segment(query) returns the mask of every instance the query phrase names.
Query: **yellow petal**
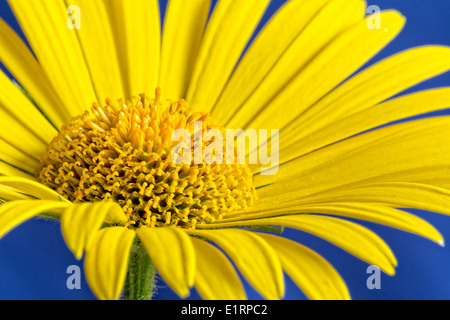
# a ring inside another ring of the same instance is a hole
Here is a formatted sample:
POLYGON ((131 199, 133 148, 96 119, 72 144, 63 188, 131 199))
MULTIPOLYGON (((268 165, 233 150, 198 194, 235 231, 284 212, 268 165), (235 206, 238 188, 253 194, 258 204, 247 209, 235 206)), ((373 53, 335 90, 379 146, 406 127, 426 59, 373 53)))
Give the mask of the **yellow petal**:
POLYGON ((97 232, 93 240, 86 252, 85 259, 85 271, 87 280, 93 292, 99 299, 106 300, 118 300, 124 285, 127 273, 130 252, 136 233, 129 229, 122 227, 112 227, 103 229, 97 232))
MULTIPOLYGON (((31 175, 8 164, 1 160, 0 161, 0 176, 12 176, 19 177, 32 180, 35 180, 33 175, 31 175)), ((0 183, 0 187, 1 189, 1 185, 0 183)))
POLYGON ((81 259, 84 251, 91 244, 92 240, 96 233, 107 220, 107 215, 114 215, 116 223, 126 223, 127 219, 121 208, 117 203, 109 202, 101 202, 97 203, 89 203, 75 204, 64 211, 61 220, 61 227, 64 238, 68 246, 73 252, 77 259, 81 259))
MULTIPOLYGON (((307 204, 312 199, 307 199, 285 203, 281 199, 280 204, 266 207, 262 205, 250 209, 259 213, 253 214, 242 214, 235 218, 225 218, 223 222, 267 218, 283 215, 290 215, 310 213, 311 214, 326 214, 368 221, 388 226, 423 236, 443 246, 444 240, 442 235, 430 224, 426 221, 406 212, 392 208, 383 204, 384 199, 394 198, 395 199, 397 195, 395 191, 388 188, 381 190, 380 194, 384 191, 385 197, 378 198, 373 194, 369 197, 364 197, 364 190, 360 195, 356 194, 353 196, 345 197, 339 191, 328 195, 328 198, 307 204), (355 201, 353 202, 339 202, 343 197, 347 201, 355 201), (380 204, 370 203, 372 199, 374 203, 379 200, 380 204)), ((438 198, 437 192, 433 197, 438 198)), ((417 196, 417 192, 410 195, 417 196)), ((449 212, 448 206, 445 210, 449 212)))
POLYGON ((289 127, 285 128, 288 133, 282 139, 289 140, 293 138, 297 141, 306 135, 329 125, 333 121, 337 121, 342 117, 350 115, 379 103, 410 87, 442 73, 450 69, 450 47, 426 46, 405 51, 388 58, 368 68, 344 83, 328 95, 319 101, 298 118, 293 120, 289 127), (298 123, 302 123, 302 131, 298 127, 298 123))
POLYGON ((207 20, 210 6, 210 0, 192 0, 188 1, 180 0, 172 0, 168 2, 168 6, 164 23, 164 30, 162 42, 161 65, 159 87, 161 87, 164 95, 170 99, 177 100, 184 98, 200 45, 207 20))
POLYGON ((157 0, 104 0, 105 7, 108 11, 110 22, 113 27, 113 33, 118 55, 122 75, 125 94, 125 98, 128 99, 142 93, 153 94, 157 86, 158 82, 160 59, 160 45, 161 37, 159 11, 157 0))
POLYGON ((259 236, 272 246, 279 256, 283 269, 293 280, 305 294, 309 299, 318 300, 347 300, 351 298, 345 283, 339 274, 328 261, 312 250, 293 241, 277 236, 260 233, 259 236))
POLYGON ((0 124, 2 129, 0 132, 0 137, 11 145, 38 159, 43 155, 47 143, 56 136, 57 132, 45 118, 30 101, 12 82, 3 72, 0 72, 0 124), (19 135, 21 139, 19 144, 17 140, 19 135))
POLYGON ((33 55, 28 48, 16 33, 0 18, 0 60, 8 69, 26 90, 55 127, 58 128, 62 127, 70 117, 68 111, 60 107, 63 105, 61 99, 56 93, 52 85, 49 81, 43 70, 33 55))
POLYGON ((285 9, 293 12, 283 12, 265 27, 238 66, 236 72, 222 96, 224 100, 220 101, 215 109, 227 108, 236 114, 226 126, 234 128, 245 128, 251 117, 256 116, 259 110, 290 82, 294 76, 307 66, 310 62, 329 42, 359 21, 362 22, 364 14, 364 2, 359 0, 337 0, 328 2, 324 5, 324 1, 289 1, 285 9), (227 99, 225 93, 231 97, 236 99, 227 99), (239 79, 247 80, 241 84, 239 79), (295 24, 291 29, 288 24, 295 24), (285 41, 283 44, 283 37, 288 37, 285 41))
POLYGON ((80 114, 90 107, 97 99, 81 48, 76 35, 76 29, 67 28, 71 19, 64 1, 54 0, 36 0, 31 7, 28 0, 12 0, 10 4, 40 64, 63 102, 60 107, 67 108, 72 116, 80 114))
POLYGON ((34 174, 35 170, 39 167, 40 163, 36 159, 31 156, 24 153, 0 138, 0 159, 30 174, 34 174))
MULTIPOLYGON (((388 274, 393 275, 395 272, 394 268, 397 264, 396 258, 386 243, 372 231, 355 223, 340 219, 331 217, 311 215, 296 215, 294 216, 285 216, 273 218, 231 222, 215 223, 215 227, 260 226, 260 225, 267 226, 282 226, 301 230, 312 234, 322 238, 338 246, 359 258, 371 264, 378 266, 388 274)), ((202 235, 204 236, 217 231, 204 231, 202 235)))
MULTIPOLYGON (((214 118, 222 124, 226 124, 248 98, 274 66, 283 54, 293 46, 292 42, 304 31, 319 12, 330 0, 317 0, 315 1, 288 1, 274 16, 264 27, 253 43, 247 51, 220 96, 212 111, 214 118)), ((333 33, 338 31, 333 24, 333 27, 326 30, 321 35, 328 32, 333 33)), ((304 57, 304 47, 301 51, 295 61, 298 62, 300 56, 304 57)), ((339 19, 337 20, 348 25, 349 19, 339 19)), ((312 44, 317 45, 318 42, 316 38, 312 44)), ((331 21, 336 22, 336 18, 331 21)))
POLYGON ((71 205, 70 203, 67 203, 55 201, 27 200, 22 200, 18 201, 14 201, 5 203, 0 205, 0 238, 17 226, 29 219, 39 214, 43 213, 47 211, 52 211, 56 210, 57 212, 71 205))
POLYGON ((377 204, 397 208, 412 208, 432 211, 450 215, 450 192, 447 188, 442 188, 430 185, 415 183, 389 182, 381 183, 366 184, 343 188, 336 192, 331 191, 318 194, 310 197, 305 197, 294 201, 284 202, 284 198, 278 199, 282 203, 283 201, 286 205, 299 204, 318 204, 342 202, 360 202, 377 204))
POLYGON ((450 151, 450 146, 447 142, 447 137, 450 133, 450 119, 446 117, 436 117, 398 124, 365 133, 326 147, 296 159, 280 166, 278 176, 255 176, 255 182, 257 186, 269 185, 259 190, 261 198, 270 197, 283 194, 290 190, 295 190, 301 193, 304 197, 340 186, 364 184, 376 182, 412 182, 439 186, 441 182, 446 177, 448 170, 448 155, 450 151))
POLYGON ((248 0, 244 1, 219 1, 215 8, 206 30, 200 49, 188 90, 187 99, 192 105, 204 111, 209 111, 218 97, 241 55, 248 41, 261 18, 269 2, 268 0, 248 0))
POLYGON ((35 200, 34 198, 17 192, 14 190, 8 187, 2 186, 0 186, 0 203, 4 202, 20 200, 35 200))
POLYGON ((284 280, 280 262, 276 253, 266 242, 256 235, 251 232, 233 229, 223 230, 191 231, 192 234, 200 236, 215 242, 234 262, 242 274, 257 291, 266 299, 274 300, 282 298, 284 294, 284 280))
POLYGON ((37 199, 58 201, 63 202, 70 203, 70 201, 64 198, 56 192, 49 188, 35 181, 30 178, 21 177, 17 176, 0 176, 0 186, 5 186, 12 189, 16 191, 33 197, 37 199))
MULTIPOLYGON (((79 0, 66 1, 67 6, 79 6, 81 14, 81 28, 74 30, 77 34, 92 79, 92 83, 98 98, 102 102, 107 98, 115 100, 124 97, 121 74, 116 49, 109 18, 105 7, 105 3, 101 1, 79 0)), ((120 27, 124 27, 122 23, 120 27)))
POLYGON ((190 237, 183 231, 177 228, 150 228, 144 227, 137 230, 138 235, 151 258, 156 268, 166 282, 176 293, 182 297, 188 297, 190 287, 194 285, 196 264, 195 253, 190 237))
MULTIPOLYGON (((450 107, 450 88, 439 88, 410 94, 381 103, 377 105, 366 104, 367 108, 353 114, 354 107, 350 108, 347 113, 335 118, 333 122, 328 124, 316 131, 310 134, 301 134, 301 143, 298 143, 297 137, 285 142, 280 150, 280 155, 285 155, 289 153, 288 157, 283 157, 285 161, 298 155, 302 155, 312 151, 354 135, 386 124, 397 120, 419 115, 434 111, 441 110, 450 107), (295 153, 292 147, 295 143, 295 153)), ((344 104, 339 107, 345 108, 344 104)))
POLYGON ((201 297, 206 300, 245 300, 246 296, 244 288, 233 266, 227 258, 217 249, 213 246, 202 240, 192 237, 191 239, 195 249, 196 259, 196 265, 195 286, 201 297))
MULTIPOLYGON (((337 35, 309 61, 305 65, 303 69, 296 73, 289 72, 293 75, 284 86, 277 91, 263 91, 270 83, 259 87, 257 91, 241 110, 248 111, 244 116, 250 121, 242 125, 246 128, 263 128, 282 129, 293 121, 330 91, 359 69, 371 58, 390 42, 400 31, 404 25, 405 19, 395 11, 389 11, 381 13, 381 18, 387 27, 388 31, 367 28, 367 20, 362 19, 344 32, 337 35), (286 107, 294 104, 296 107, 286 107), (258 99, 264 99, 258 103, 258 99)), ((275 73, 267 81, 275 82, 275 73)), ((289 65, 282 64, 281 70, 288 69, 289 65)), ((232 122, 230 126, 234 128, 236 124, 232 122)), ((323 30, 323 24, 319 30, 323 30)))

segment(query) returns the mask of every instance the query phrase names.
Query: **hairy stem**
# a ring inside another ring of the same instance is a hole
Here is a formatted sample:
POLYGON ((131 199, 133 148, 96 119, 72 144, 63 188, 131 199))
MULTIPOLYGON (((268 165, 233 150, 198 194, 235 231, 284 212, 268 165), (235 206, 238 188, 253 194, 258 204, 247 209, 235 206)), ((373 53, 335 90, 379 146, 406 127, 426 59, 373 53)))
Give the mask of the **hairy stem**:
POLYGON ((138 238, 136 239, 133 245, 130 255, 130 259, 124 291, 124 300, 152 300, 155 276, 155 268, 146 250, 138 238))

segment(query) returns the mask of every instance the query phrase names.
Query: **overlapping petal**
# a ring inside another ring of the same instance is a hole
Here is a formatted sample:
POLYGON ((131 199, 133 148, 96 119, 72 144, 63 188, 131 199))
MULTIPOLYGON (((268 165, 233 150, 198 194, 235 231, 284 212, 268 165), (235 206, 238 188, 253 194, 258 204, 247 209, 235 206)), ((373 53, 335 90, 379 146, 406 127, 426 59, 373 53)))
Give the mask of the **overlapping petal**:
POLYGON ((312 250, 293 241, 277 236, 262 233, 258 234, 275 249, 282 265, 283 269, 295 282, 303 291, 309 299, 318 300, 348 300, 350 295, 344 281, 337 271, 322 257, 312 250))
POLYGON ((136 235, 136 231, 121 227, 113 227, 103 229, 96 233, 91 244, 86 251, 84 264, 85 268, 86 277, 92 290, 99 299, 106 300, 115 300, 119 299, 122 290, 125 282, 131 248, 136 235))
POLYGON ((41 213, 48 211, 60 211, 70 206, 70 203, 54 201, 36 200, 21 200, 17 201, 13 201, 5 203, 0 205, 0 238, 4 236, 8 232, 22 223, 31 218, 41 213))
POLYGON ((138 235, 151 258, 155 266, 161 275, 174 291, 182 297, 188 296, 190 287, 194 285, 196 265, 195 253, 194 248, 189 236, 183 231, 177 228, 150 228, 144 227, 137 230, 138 235))
POLYGON ((200 236, 210 240, 217 244, 233 261, 246 279, 267 299, 280 299, 284 294, 284 280, 280 262, 276 253, 266 242, 256 235, 250 232, 234 229, 227 230, 191 231, 191 234, 200 236))
POLYGON ((431 224, 396 207, 417 208, 450 214, 448 144, 450 122, 448 118, 428 119, 395 125, 349 138, 364 131, 399 119, 449 107, 450 88, 432 90, 385 101, 403 90, 450 69, 450 48, 434 46, 412 49, 388 58, 344 81, 395 37, 404 25, 404 18, 392 10, 381 14, 385 29, 368 29, 364 2, 359 0, 289 1, 275 16, 251 45, 240 64, 236 65, 267 6, 269 0, 220 1, 207 23, 210 0, 170 0, 162 38, 157 0, 38 1, 32 6, 25 0, 10 0, 35 56, 4 22, 0 21, 0 58, 24 87, 26 94, 0 72, 0 176, 0 200, 9 202, 0 205, 0 237, 29 218, 48 211, 62 214, 62 232, 69 246, 79 259, 86 249, 85 270, 91 289, 101 299, 119 299, 126 275, 130 250, 137 234, 162 277, 183 298, 194 285, 204 299, 245 299, 245 292, 230 258, 244 277, 267 299, 280 299, 284 294, 283 269, 310 299, 348 299, 349 293, 338 272, 322 257, 308 248, 281 237, 228 228, 272 225, 289 227, 314 234, 393 275, 397 261, 389 246, 376 234, 364 227, 341 218, 361 219, 412 232, 443 245, 443 237, 431 224), (201 224, 188 233, 178 228, 139 228, 135 231, 126 227, 127 218, 117 203, 86 203, 74 205, 51 190, 34 181, 32 175, 47 144, 70 115, 80 114, 93 103, 108 98, 127 98, 143 92, 152 93, 157 85, 163 86, 163 94, 172 99, 186 98, 201 111, 211 111, 225 126, 282 129, 280 154, 282 162, 278 176, 255 176, 260 201, 251 209, 232 212, 213 225, 201 224), (66 28, 68 4, 77 4, 87 15, 81 31, 66 28), (125 226, 101 229, 104 222, 125 226), (223 251, 208 243, 204 239, 214 242, 223 251), (21 143, 14 141, 20 135, 21 143))
POLYGON ((201 297, 206 300, 245 300, 246 297, 245 290, 240 279, 233 266, 224 254, 218 249, 205 241, 192 237, 191 240, 194 246, 196 257, 196 263, 195 286, 201 297))
POLYGON ((103 223, 107 222, 111 224, 124 224, 128 221, 122 209, 117 203, 111 202, 108 203, 101 202, 97 203, 88 203, 76 204, 65 210, 62 216, 61 221, 62 232, 65 240, 69 247, 77 258, 81 259, 84 251, 91 243, 97 231, 101 228, 103 223))
MULTIPOLYGON (((283 216, 263 219, 245 220, 230 222, 216 223, 216 227, 265 226, 282 226, 296 229, 313 234, 330 242, 338 246, 359 258, 371 264, 379 266, 382 270, 391 275, 395 274, 394 266, 397 267, 397 261, 393 253, 387 244, 377 235, 372 231, 358 224, 345 220, 332 217, 313 215, 297 215, 293 216, 283 216)), ((226 230, 217 231, 211 230, 204 230, 201 235, 210 237, 217 232, 230 232, 226 230)))

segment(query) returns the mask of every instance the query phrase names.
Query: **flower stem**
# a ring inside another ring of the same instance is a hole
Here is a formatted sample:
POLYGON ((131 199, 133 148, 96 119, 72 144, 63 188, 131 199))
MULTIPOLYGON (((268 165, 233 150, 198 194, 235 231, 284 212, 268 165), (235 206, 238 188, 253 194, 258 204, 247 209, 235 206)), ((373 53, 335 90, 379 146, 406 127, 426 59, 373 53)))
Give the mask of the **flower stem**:
POLYGON ((124 292, 124 300, 152 300, 155 276, 155 268, 146 250, 138 238, 134 243, 130 254, 130 258, 124 292))

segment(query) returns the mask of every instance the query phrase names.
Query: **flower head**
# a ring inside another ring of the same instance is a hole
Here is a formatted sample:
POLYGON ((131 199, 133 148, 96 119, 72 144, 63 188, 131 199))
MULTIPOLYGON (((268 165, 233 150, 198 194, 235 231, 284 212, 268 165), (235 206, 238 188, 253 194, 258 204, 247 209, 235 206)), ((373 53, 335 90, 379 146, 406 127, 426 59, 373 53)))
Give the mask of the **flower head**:
POLYGON ((394 121, 448 107, 450 90, 444 87, 387 100, 401 91, 450 69, 450 48, 430 46, 404 51, 350 77, 400 32, 405 19, 394 10, 380 13, 384 29, 369 28, 363 0, 292 0, 284 4, 245 51, 246 45, 268 5, 269 0, 219 0, 209 19, 209 0, 169 1, 161 40, 158 2, 153 0, 75 1, 83 22, 70 29, 65 1, 55 0, 35 1, 31 7, 26 0, 9 1, 32 47, 34 55, 11 29, 0 19, 0 58, 19 82, 22 90, 0 73, 0 124, 0 161, 0 237, 36 214, 61 220, 63 237, 78 259, 84 256, 86 277, 94 293, 101 299, 119 299, 124 286, 126 298, 139 298, 134 280, 152 282, 151 264, 175 292, 185 298, 193 285, 204 299, 243 299, 246 295, 235 267, 266 299, 280 299, 284 293, 284 270, 310 299, 346 299, 351 296, 338 272, 316 252, 270 231, 270 225, 291 228, 314 234, 393 275, 398 261, 386 243, 374 232, 346 218, 371 221, 411 232, 443 244, 442 235, 427 222, 398 208, 418 208, 449 214, 447 140, 450 121, 447 117, 428 118, 381 127, 394 121), (228 129, 279 130, 269 138, 258 134, 256 143, 235 151, 241 140, 233 135, 230 144, 222 144, 228 129), (239 162, 269 153, 276 154, 279 162, 275 170, 266 170, 267 161, 239 162), (20 144, 13 138, 21 136, 20 144))

